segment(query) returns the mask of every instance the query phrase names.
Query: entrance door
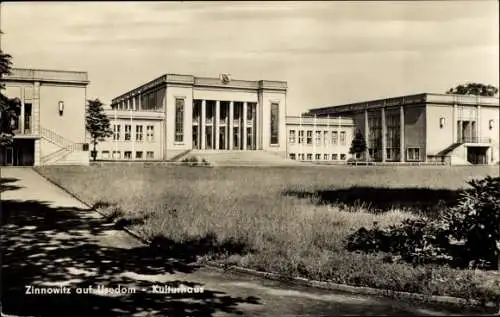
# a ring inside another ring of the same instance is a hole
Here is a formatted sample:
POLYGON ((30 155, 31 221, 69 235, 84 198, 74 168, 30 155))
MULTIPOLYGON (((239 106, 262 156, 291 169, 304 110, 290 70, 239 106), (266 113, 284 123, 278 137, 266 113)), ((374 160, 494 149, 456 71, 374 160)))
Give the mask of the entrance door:
POLYGON ((14 164, 14 151, 13 147, 6 147, 5 155, 5 165, 8 166, 13 166, 14 164))

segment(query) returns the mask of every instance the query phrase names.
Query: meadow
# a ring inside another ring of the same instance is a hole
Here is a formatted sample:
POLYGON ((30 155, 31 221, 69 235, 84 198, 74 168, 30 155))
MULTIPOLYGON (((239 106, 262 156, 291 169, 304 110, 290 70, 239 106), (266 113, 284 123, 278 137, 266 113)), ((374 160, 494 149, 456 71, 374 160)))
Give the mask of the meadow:
POLYGON ((457 190, 466 186, 464 181, 489 175, 498 176, 498 166, 459 167, 445 168, 437 166, 403 167, 364 167, 360 166, 225 168, 124 164, 82 167, 59 166, 37 168, 38 172, 114 218, 124 220, 144 238, 187 247, 204 244, 204 249, 196 254, 199 261, 209 260, 292 276, 297 276, 357 286, 367 286, 398 291, 417 292, 427 295, 443 295, 482 299, 500 295, 500 288, 483 272, 476 270, 460 270, 445 266, 429 265, 413 265, 406 263, 388 263, 384 254, 369 254, 350 252, 345 249, 345 238, 361 227, 384 226, 398 223, 405 219, 436 213, 454 203, 458 197, 457 190))

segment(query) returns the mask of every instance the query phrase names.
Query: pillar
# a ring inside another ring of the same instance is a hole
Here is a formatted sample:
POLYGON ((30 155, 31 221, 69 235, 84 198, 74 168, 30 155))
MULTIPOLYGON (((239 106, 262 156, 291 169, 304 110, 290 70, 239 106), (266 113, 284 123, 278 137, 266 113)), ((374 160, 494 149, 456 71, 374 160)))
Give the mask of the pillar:
POLYGON ((201 149, 204 150, 206 149, 206 134, 205 136, 206 130, 206 100, 202 100, 201 107, 201 149))
POLYGON ((228 129, 229 135, 229 150, 232 150, 233 148, 233 125, 234 115, 234 111, 233 107, 234 103, 233 101, 230 101, 229 106, 229 125, 228 129))
POLYGON ((25 124, 24 120, 25 114, 25 107, 24 98, 21 104, 20 115, 18 119, 19 127, 21 135, 25 133, 25 124))
POLYGON ((404 162, 405 160, 405 138, 404 129, 405 123, 404 125, 405 120, 404 113, 404 106, 400 106, 400 152, 400 162, 404 162))
POLYGON ((215 149, 218 150, 219 150, 220 144, 220 139, 219 135, 220 131, 220 101, 218 100, 216 101, 215 118, 214 122, 215 126, 215 149))
POLYGON ((452 121, 452 132, 453 142, 451 143, 455 143, 459 142, 458 139, 458 133, 457 129, 458 121, 457 115, 458 117, 458 107, 456 101, 454 100, 453 108, 452 121))
POLYGON ((381 130, 382 137, 381 135, 382 147, 382 162, 385 162, 386 160, 386 140, 387 142, 386 136, 387 130, 386 126, 385 113, 385 109, 383 106, 381 109, 381 130))
MULTIPOLYGON (((32 134, 39 134, 40 132, 40 115, 39 117, 40 111, 40 82, 36 81, 34 85, 33 97, 32 104, 32 134)), ((35 147, 35 159, 37 154, 36 152, 37 150, 35 147)))
POLYGON ((368 111, 366 108, 364 111, 364 137, 366 146, 365 153, 365 160, 369 160, 370 156, 369 155, 369 132, 368 115, 368 111))
POLYGON ((242 117, 243 125, 242 123, 243 130, 242 137, 243 145, 242 149, 245 150, 247 149, 247 105, 248 107, 246 100, 243 104, 243 110, 242 117))
POLYGON ((475 127, 476 125, 476 132, 475 130, 477 141, 477 142, 481 142, 481 124, 480 115, 481 107, 478 101, 476 112, 477 110, 476 117, 476 122, 475 127))

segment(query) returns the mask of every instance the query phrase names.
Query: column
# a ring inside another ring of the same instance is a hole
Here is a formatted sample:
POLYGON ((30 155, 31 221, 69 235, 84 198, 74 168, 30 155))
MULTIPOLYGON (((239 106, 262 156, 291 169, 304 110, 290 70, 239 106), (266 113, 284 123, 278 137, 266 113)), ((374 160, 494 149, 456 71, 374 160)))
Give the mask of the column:
POLYGON ((405 123, 404 114, 404 106, 400 106, 400 162, 404 162, 405 160, 405 139, 404 128, 405 126, 404 121, 405 123))
POLYGON ((481 126, 480 115, 481 107, 478 101, 476 112, 477 110, 476 117, 476 134, 477 142, 481 142, 481 126))
POLYGON ((201 107, 201 149, 204 150, 206 149, 206 134, 205 136, 206 130, 206 100, 202 100, 201 107))
POLYGON ((243 145, 242 149, 245 150, 247 149, 247 104, 246 100, 243 104, 243 112, 242 117, 243 125, 243 130, 242 137, 243 145))
POLYGON ((220 101, 218 100, 216 101, 215 118, 214 122, 215 124, 215 149, 218 150, 219 150, 220 144, 220 139, 219 135, 220 131, 220 101))
POLYGON ((233 148, 233 123, 234 111, 233 107, 234 103, 233 101, 230 101, 229 106, 229 125, 228 129, 229 133, 229 150, 232 150, 233 148))
POLYGON ((458 122, 457 117, 458 113, 457 112, 458 109, 456 101, 455 100, 453 105, 452 124, 452 138, 453 136, 452 144, 458 142, 458 133, 457 128, 458 122))
POLYGON ((18 119, 19 127, 21 135, 22 134, 24 134, 25 128, 24 122, 25 112, 25 107, 24 98, 21 104, 20 115, 18 119))
POLYGON ((364 137, 366 146, 365 153, 365 159, 366 161, 369 160, 370 156, 369 155, 369 132, 368 115, 368 111, 366 108, 364 111, 364 137))
POLYGON ((385 162, 386 160, 386 130, 385 109, 383 106, 381 109, 381 130, 382 137, 381 135, 382 147, 382 162, 385 162))
MULTIPOLYGON (((32 134, 40 134, 40 118, 39 113, 40 115, 40 82, 36 81, 34 85, 33 97, 32 104, 32 134)), ((37 154, 36 151, 36 147, 35 149, 35 159, 37 154)))
POLYGON ((257 101, 255 105, 255 119, 254 117, 255 123, 255 127, 256 127, 254 132, 255 136, 256 150, 258 150, 262 149, 260 140, 261 136, 261 132, 260 115, 260 105, 258 101, 257 101))

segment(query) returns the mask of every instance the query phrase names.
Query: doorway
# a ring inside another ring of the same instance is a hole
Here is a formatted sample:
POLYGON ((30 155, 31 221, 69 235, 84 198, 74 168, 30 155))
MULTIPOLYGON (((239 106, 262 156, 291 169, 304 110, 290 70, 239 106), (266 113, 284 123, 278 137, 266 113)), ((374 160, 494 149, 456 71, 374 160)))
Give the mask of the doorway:
POLYGON ((467 160, 471 163, 476 165, 487 164, 487 153, 488 147, 467 147, 467 160))

